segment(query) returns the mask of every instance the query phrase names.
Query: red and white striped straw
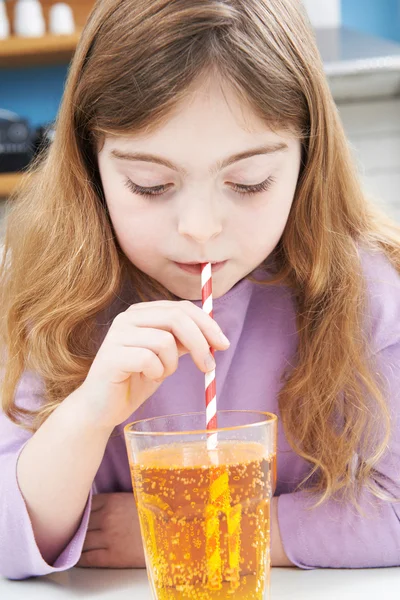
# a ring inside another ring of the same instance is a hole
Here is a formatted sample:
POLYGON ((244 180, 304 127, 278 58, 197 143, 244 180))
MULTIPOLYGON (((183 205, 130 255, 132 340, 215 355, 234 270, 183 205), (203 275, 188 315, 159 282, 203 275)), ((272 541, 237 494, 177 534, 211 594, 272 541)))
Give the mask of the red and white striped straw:
MULTIPOLYGON (((206 410, 206 428, 211 430, 217 428, 217 413, 216 388, 215 369, 205 374, 205 388, 206 410)), ((210 263, 205 263, 201 265, 202 306, 203 310, 213 318, 212 280, 212 271, 210 263)), ((210 450, 217 448, 217 433, 212 433, 207 436, 207 449, 210 450)), ((210 352, 214 357, 214 349, 210 347, 210 352)))

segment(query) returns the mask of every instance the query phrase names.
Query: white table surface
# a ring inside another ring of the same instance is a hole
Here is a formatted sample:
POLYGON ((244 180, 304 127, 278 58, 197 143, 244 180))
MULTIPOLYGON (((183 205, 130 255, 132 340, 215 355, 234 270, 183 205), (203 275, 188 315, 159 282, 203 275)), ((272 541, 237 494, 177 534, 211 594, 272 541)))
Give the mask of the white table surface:
MULTIPOLYGON (((302 570, 295 568, 273 568, 271 579, 271 600, 400 600, 400 568, 357 570, 302 570)), ((107 600, 152 600, 145 570, 112 570, 75 568, 68 571, 40 578, 21 581, 10 581, 0 578, 0 600, 71 600, 77 598, 107 600)))

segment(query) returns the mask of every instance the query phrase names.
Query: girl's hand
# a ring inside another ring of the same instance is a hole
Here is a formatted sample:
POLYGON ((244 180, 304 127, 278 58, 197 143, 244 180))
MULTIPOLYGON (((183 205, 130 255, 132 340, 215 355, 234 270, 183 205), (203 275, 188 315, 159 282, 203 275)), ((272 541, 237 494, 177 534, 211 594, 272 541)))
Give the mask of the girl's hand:
MULTIPOLYGON (((140 568, 145 566, 145 562, 138 515, 137 509, 132 492, 128 493, 117 493, 101 494, 93 496, 90 519, 81 557, 77 565, 79 567, 122 568, 140 568)), ((277 507, 278 497, 273 497, 271 511, 271 564, 275 567, 296 567, 285 554, 280 535, 277 513, 277 507)), ((246 570, 246 564, 241 567, 246 570)))
POLYGON ((214 368, 215 363, 209 350, 210 346, 217 350, 227 349, 229 344, 216 322, 200 308, 188 301, 160 301, 136 304, 119 314, 114 320, 93 362, 85 380, 74 394, 78 394, 80 409, 92 425, 110 430, 127 419, 144 401, 154 393, 161 383, 177 370, 179 357, 189 352, 200 371, 207 372, 214 368))
POLYGON ((145 567, 145 562, 138 515, 133 494, 132 493, 117 493, 101 494, 93 496, 91 515, 81 557, 77 565, 79 567, 124 568, 140 568, 145 567))

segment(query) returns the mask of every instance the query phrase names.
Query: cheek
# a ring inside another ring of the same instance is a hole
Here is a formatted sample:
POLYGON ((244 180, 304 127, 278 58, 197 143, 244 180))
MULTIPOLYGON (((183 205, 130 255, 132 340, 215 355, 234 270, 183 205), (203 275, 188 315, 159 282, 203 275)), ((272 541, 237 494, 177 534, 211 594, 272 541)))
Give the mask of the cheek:
POLYGON ((285 228, 290 210, 293 200, 293 190, 284 186, 269 193, 267 193, 261 202, 248 207, 237 220, 236 226, 242 241, 242 245, 254 254, 261 254, 271 252, 279 240, 285 228))
POLYGON ((114 204, 110 202, 109 207, 110 215, 117 238, 124 252, 131 258, 142 253, 150 254, 154 253, 162 238, 162 231, 165 236, 165 225, 166 221, 165 216, 160 215, 159 211, 149 206, 144 207, 134 203, 128 206, 123 207, 119 204, 114 204))
POLYGON ((117 235, 121 246, 125 253, 131 258, 145 255, 150 256, 157 253, 157 240, 159 239, 157 235, 151 231, 147 232, 136 230, 125 231, 121 235, 117 235))

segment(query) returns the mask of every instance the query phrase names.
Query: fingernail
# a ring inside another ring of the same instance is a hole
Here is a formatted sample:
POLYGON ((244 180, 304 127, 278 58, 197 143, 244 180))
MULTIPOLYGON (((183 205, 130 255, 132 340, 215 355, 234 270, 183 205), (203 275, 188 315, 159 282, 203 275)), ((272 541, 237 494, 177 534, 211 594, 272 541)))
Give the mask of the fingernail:
POLYGON ((230 346, 230 342, 226 336, 221 332, 219 333, 219 337, 221 344, 223 344, 225 346, 230 346))
POLYGON ((209 353, 205 359, 205 366, 207 370, 207 371, 211 371, 215 369, 216 365, 215 361, 212 355, 210 354, 209 353))

